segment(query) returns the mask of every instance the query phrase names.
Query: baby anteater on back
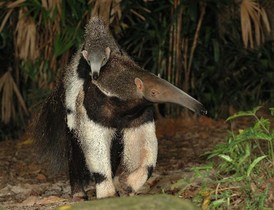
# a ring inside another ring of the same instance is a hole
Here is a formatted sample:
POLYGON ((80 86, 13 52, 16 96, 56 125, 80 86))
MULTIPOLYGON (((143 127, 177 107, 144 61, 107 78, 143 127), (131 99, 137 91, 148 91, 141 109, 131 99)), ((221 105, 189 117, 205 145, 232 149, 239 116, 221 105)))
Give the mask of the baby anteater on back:
POLYGON ((105 65, 107 62, 111 53, 117 53, 121 54, 119 47, 110 32, 108 26, 105 25, 103 21, 97 17, 92 17, 89 21, 85 28, 84 42, 73 57, 71 61, 66 68, 64 75, 65 100, 65 104, 67 111, 67 124, 70 131, 74 126, 74 121, 75 107, 76 97, 83 85, 85 80, 90 79, 90 75, 94 79, 98 79, 99 74, 101 67, 105 65))
POLYGON ((91 74, 92 78, 96 80, 98 78, 100 71, 101 67, 105 65, 109 59, 110 53, 115 52, 120 52, 120 49, 110 32, 109 29, 102 20, 97 17, 92 17, 89 22, 86 26, 85 31, 85 35, 84 40, 85 40, 83 48, 82 53, 84 57, 89 64, 90 66, 91 74))

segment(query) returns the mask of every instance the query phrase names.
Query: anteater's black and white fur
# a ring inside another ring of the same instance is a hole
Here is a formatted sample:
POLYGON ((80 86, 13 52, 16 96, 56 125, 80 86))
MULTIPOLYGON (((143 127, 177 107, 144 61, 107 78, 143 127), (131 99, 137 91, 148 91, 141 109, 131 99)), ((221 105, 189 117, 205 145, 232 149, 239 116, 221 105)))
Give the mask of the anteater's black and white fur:
POLYGON ((93 175, 96 183, 96 197, 100 198, 114 196, 116 191, 113 181, 117 168, 121 164, 128 173, 126 180, 127 192, 132 193, 138 191, 150 176, 156 164, 158 145, 155 130, 153 103, 171 102, 179 104, 199 113, 207 113, 202 104, 181 90, 136 65, 127 55, 119 53, 112 53, 107 63, 101 68, 99 78, 93 81, 89 75, 90 67, 79 49, 66 69, 64 75, 56 88, 42 106, 33 124, 33 137, 40 150, 40 155, 47 158, 55 168, 68 164, 71 189, 72 194, 85 195, 84 187, 93 175))
POLYGON ((75 102, 78 94, 83 85, 84 81, 90 77, 94 78, 98 78, 101 67, 105 65, 108 61, 111 53, 121 53, 120 47, 118 45, 109 30, 109 28, 100 18, 96 17, 92 17, 89 21, 85 27, 84 41, 75 55, 72 61, 66 68, 64 75, 65 79, 64 79, 63 83, 65 90, 65 105, 68 110, 67 117, 67 123, 70 130, 74 127, 75 102), (77 69, 79 65, 85 65, 86 68, 84 74, 82 71, 81 75, 78 75, 77 69))
MULTIPOLYGON (((112 196, 116 193, 115 187, 112 181, 120 161, 128 172, 127 184, 129 192, 135 192, 144 184, 151 174, 156 164, 157 152, 157 139, 155 134, 155 130, 153 105, 143 98, 127 97, 127 101, 115 96, 110 96, 99 89, 92 82, 90 77, 86 77, 88 65, 85 60, 80 59, 77 68, 77 75, 85 81, 78 93, 73 118, 73 126, 69 127, 67 115, 72 110, 66 109, 64 81, 60 82, 57 88, 50 96, 44 104, 36 120, 33 132, 35 140, 43 153, 49 160, 53 162, 54 167, 62 165, 68 160, 71 189, 73 194, 81 192, 86 182, 90 179, 90 175, 93 174, 96 184, 96 192, 97 198, 112 196)), ((110 63, 104 67, 105 73, 114 69, 128 69, 137 67, 130 59, 126 59, 126 56, 114 55, 110 59, 110 63)), ((132 90, 135 84, 130 85, 132 90)), ((78 57, 72 58, 78 60, 78 57)), ((127 88, 125 83, 124 89, 127 88)))

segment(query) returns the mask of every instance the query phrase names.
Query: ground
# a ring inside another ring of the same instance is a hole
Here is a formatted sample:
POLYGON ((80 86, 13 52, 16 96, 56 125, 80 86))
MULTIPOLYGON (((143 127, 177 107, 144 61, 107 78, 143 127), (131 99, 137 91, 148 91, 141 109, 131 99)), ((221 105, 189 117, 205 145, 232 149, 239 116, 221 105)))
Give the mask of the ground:
MULTIPOLYGON (((232 125, 222 120, 214 120, 205 116, 197 118, 195 117, 183 117, 175 119, 165 118, 159 119, 156 124, 159 149, 157 165, 152 177, 147 182, 144 187, 140 190, 139 194, 152 194, 164 192, 171 193, 170 186, 183 177, 192 176, 191 167, 200 165, 207 161, 203 155, 206 151, 210 151, 215 145, 224 141, 228 132, 232 125)), ((65 174, 63 173, 53 176, 46 171, 43 165, 39 163, 39 156, 34 152, 33 148, 32 141, 25 137, 18 140, 8 140, 0 142, 0 205, 7 209, 26 209, 30 210, 39 209, 50 209, 63 204, 76 202, 70 198, 70 190, 69 183, 65 174)), ((187 194, 184 194, 184 198, 192 198, 194 192, 189 191, 187 194)), ((90 188, 91 199, 94 199, 94 189, 90 188)))

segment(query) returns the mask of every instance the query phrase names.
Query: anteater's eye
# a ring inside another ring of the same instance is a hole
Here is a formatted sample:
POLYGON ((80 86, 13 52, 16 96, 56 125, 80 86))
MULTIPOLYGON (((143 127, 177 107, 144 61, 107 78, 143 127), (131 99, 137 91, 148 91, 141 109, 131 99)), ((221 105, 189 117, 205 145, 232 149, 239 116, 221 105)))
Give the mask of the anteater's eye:
POLYGON ((154 97, 158 94, 158 91, 154 89, 152 89, 151 92, 151 96, 154 97))
POLYGON ((102 62, 102 66, 106 64, 107 60, 106 57, 103 57, 102 62))

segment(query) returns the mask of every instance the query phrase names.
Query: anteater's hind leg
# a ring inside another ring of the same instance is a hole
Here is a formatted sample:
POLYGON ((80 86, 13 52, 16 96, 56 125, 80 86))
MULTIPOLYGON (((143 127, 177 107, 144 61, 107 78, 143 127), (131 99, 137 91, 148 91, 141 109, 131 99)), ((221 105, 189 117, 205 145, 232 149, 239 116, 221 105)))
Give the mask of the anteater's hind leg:
POLYGON ((124 129, 124 150, 123 161, 130 173, 127 179, 127 184, 129 193, 133 193, 139 190, 151 175, 154 168, 155 168, 157 157, 158 144, 155 132, 155 126, 154 122, 149 122, 137 127, 124 129))
POLYGON ((111 153, 110 151, 111 159, 111 164, 112 178, 114 178, 116 174, 118 168, 120 164, 123 152, 123 134, 119 129, 115 134, 113 138, 112 137, 111 148, 111 153))

